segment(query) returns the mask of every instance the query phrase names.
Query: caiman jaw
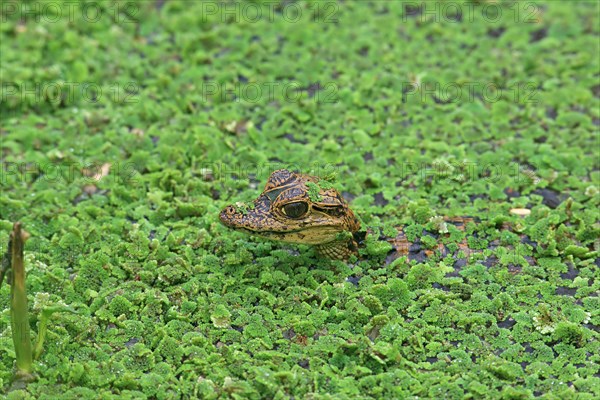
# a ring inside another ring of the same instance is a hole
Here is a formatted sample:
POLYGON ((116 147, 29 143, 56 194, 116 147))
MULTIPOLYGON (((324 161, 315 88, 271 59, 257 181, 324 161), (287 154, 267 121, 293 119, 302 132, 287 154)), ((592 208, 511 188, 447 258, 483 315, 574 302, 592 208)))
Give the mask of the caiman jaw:
POLYGON ((318 252, 327 257, 337 259, 346 259, 357 250, 351 234, 360 229, 360 224, 338 191, 325 182, 320 185, 317 177, 294 173, 287 170, 277 170, 271 175, 263 192, 252 204, 239 203, 225 207, 219 215, 221 222, 230 228, 274 240, 292 243, 315 245, 318 252))

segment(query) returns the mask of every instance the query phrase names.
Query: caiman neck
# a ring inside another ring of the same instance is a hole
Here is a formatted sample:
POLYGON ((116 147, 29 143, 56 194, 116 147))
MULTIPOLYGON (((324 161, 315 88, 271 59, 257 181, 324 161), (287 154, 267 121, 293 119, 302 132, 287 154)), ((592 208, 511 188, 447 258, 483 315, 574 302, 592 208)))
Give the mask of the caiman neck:
POLYGON ((350 232, 346 231, 338 235, 337 239, 333 241, 315 246, 316 251, 320 255, 331 259, 347 261, 352 255, 358 256, 358 237, 356 236, 356 232, 350 232))

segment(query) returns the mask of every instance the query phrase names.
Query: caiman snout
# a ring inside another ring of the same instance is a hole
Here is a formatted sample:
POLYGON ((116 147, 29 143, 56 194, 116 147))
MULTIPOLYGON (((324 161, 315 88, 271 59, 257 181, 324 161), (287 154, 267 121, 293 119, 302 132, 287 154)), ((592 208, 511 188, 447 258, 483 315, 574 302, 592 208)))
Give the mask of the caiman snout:
POLYGON ((238 224, 235 223, 235 218, 237 213, 235 208, 231 205, 227 206, 220 212, 219 217, 220 221, 226 226, 230 227, 234 227, 238 224))

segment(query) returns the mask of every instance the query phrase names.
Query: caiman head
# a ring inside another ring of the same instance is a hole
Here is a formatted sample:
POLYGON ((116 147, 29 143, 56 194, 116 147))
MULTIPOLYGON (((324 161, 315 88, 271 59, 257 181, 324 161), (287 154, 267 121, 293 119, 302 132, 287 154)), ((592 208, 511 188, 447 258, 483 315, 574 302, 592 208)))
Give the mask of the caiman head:
POLYGON ((272 173, 263 191, 253 203, 249 204, 238 203, 224 207, 219 216, 222 223, 230 228, 274 240, 292 243, 315 245, 319 253, 332 259, 346 259, 356 251, 356 242, 351 235, 360 229, 360 223, 338 191, 327 182, 316 177, 292 172, 282 169, 272 173))

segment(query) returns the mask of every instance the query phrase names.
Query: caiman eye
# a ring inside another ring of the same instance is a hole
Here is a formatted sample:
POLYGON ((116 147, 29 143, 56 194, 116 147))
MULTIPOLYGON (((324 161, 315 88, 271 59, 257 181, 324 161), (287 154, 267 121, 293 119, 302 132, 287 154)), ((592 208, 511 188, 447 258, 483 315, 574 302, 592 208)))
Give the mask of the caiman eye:
POLYGON ((308 206, 306 202, 295 202, 286 204, 282 208, 282 212, 287 216, 291 218, 298 218, 304 215, 308 210, 308 206))

